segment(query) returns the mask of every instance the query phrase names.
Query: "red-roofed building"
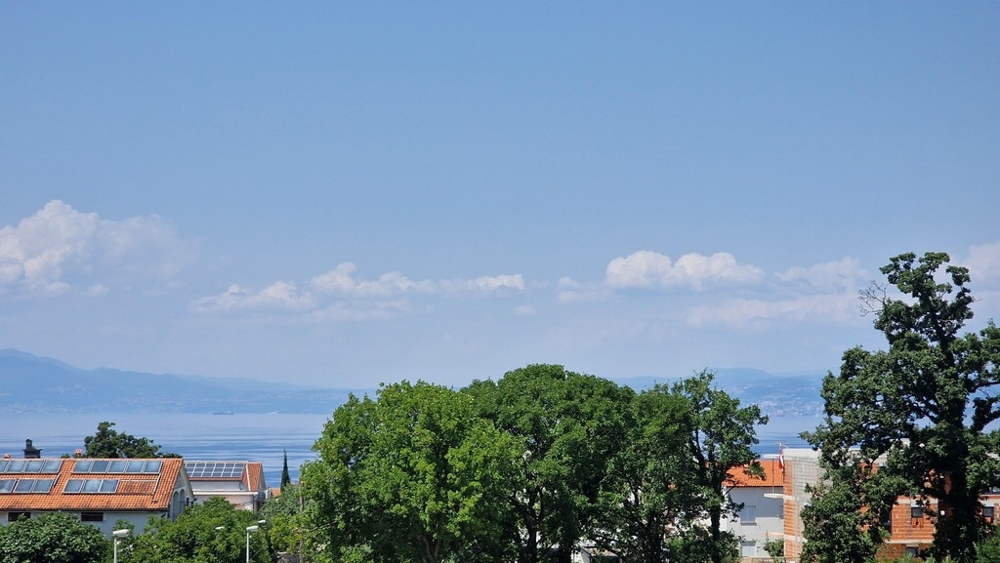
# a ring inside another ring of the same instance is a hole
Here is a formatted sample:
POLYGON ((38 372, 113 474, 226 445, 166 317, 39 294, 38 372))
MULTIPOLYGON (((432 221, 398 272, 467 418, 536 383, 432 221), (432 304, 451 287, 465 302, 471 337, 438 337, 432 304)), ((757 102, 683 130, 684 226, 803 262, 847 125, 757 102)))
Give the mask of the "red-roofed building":
POLYGON ((182 460, 178 458, 152 459, 4 459, 0 460, 0 524, 46 512, 60 511, 79 514, 82 521, 93 523, 105 534, 110 534, 119 519, 131 522, 139 532, 143 529, 150 516, 173 518, 194 501, 194 494, 184 468, 182 460))
POLYGON ((736 521, 723 521, 722 526, 724 531, 729 530, 740 539, 740 549, 742 558, 763 558, 769 556, 763 547, 769 541, 782 539, 784 530, 783 487, 783 467, 778 459, 764 459, 759 461, 764 471, 764 478, 748 475, 745 467, 736 468, 730 472, 728 484, 730 498, 736 503, 744 504, 736 521))
POLYGON ((257 512, 267 498, 267 488, 264 477, 262 462, 185 460, 185 465, 194 493, 195 503, 202 503, 211 497, 223 497, 236 507, 257 512))

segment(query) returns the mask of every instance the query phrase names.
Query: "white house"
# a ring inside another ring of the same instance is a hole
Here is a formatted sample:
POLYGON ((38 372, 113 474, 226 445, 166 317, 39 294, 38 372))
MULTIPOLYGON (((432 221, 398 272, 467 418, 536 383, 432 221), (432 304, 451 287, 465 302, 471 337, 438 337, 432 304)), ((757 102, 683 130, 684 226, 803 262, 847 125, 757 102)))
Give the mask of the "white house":
POLYGON ((221 461, 185 460, 184 464, 193 490, 196 503, 204 503, 208 498, 219 497, 225 498, 236 507, 255 512, 262 506, 267 497, 267 489, 264 477, 262 463, 246 461, 221 461))
POLYGON ((47 459, 40 458, 13 459, 9 458, 0 459, 0 525, 48 512, 59 511, 79 514, 81 520, 94 525, 109 536, 119 519, 132 523, 137 531, 142 531, 151 516, 174 518, 194 501, 194 494, 184 469, 182 460, 178 458, 134 459, 77 459, 69 458, 47 459))
POLYGON ((733 532, 740 540, 740 550, 742 558, 760 558, 769 557, 763 546, 769 541, 782 541, 784 530, 783 469, 779 460, 758 460, 763 467, 765 475, 763 479, 748 475, 743 467, 730 471, 729 494, 733 502, 742 504, 743 508, 735 520, 725 520, 722 524, 722 529, 733 532))

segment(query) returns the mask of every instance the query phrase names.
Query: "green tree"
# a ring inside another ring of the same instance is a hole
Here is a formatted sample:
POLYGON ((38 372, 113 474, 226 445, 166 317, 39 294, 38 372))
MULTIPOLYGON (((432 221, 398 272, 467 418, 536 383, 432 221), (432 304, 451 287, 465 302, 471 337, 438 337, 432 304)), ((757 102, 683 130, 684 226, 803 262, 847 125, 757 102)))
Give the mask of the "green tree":
POLYGON ((537 563, 544 553, 555 551, 556 560, 568 561, 576 544, 585 534, 595 513, 601 483, 606 475, 607 463, 626 442, 628 423, 622 415, 634 394, 631 390, 604 379, 570 372, 557 365, 532 365, 506 373, 498 382, 476 381, 464 391, 475 397, 478 411, 515 439, 519 452, 518 463, 507 499, 509 504, 506 511, 516 522, 505 527, 507 544, 518 546, 518 562, 537 563))
POLYGON ((103 560, 110 551, 110 543, 96 527, 81 522, 78 516, 54 511, 31 518, 20 519, 0 527, 0 563, 97 563, 103 560))
POLYGON ((819 449, 832 477, 847 463, 879 463, 875 484, 864 483, 866 510, 880 513, 901 494, 912 494, 929 507, 937 502, 935 534, 931 554, 939 560, 949 557, 957 563, 969 563, 975 560, 975 546, 990 530, 982 519, 979 498, 999 481, 1000 432, 990 427, 1000 416, 1000 396, 995 388, 1000 382, 1000 332, 992 321, 977 333, 960 333, 973 314, 968 269, 950 264, 947 253, 928 253, 919 259, 912 253, 894 257, 881 270, 889 285, 873 284, 863 295, 864 303, 875 316, 875 328, 885 335, 889 350, 871 352, 858 347, 845 352, 839 376, 827 374, 822 389, 826 415, 823 423, 806 438, 819 449), (890 286, 899 293, 890 295, 890 286))
POLYGON ((598 547, 615 553, 625 563, 664 563, 671 549, 671 538, 676 538, 680 530, 689 528, 702 513, 696 480, 698 474, 688 451, 688 437, 691 433, 692 415, 689 402, 662 384, 639 394, 629 405, 621 405, 630 422, 628 435, 622 447, 610 460, 606 477, 601 486, 598 509, 589 535, 598 547))
POLYGON ((674 392, 687 399, 692 413, 692 423, 688 440, 688 450, 696 465, 697 483, 701 490, 702 505, 709 521, 707 546, 712 563, 721 563, 737 551, 735 536, 721 530, 722 519, 735 517, 743 506, 732 501, 726 485, 731 469, 747 466, 747 474, 763 478, 764 472, 752 447, 758 443, 755 426, 768 423, 768 419, 755 404, 741 408, 740 401, 714 386, 714 373, 704 370, 698 374, 675 384, 674 392))
POLYGON ((105 421, 99 423, 95 435, 84 437, 84 456, 90 458, 137 458, 176 457, 176 455, 162 452, 160 446, 155 444, 152 440, 142 437, 137 437, 124 433, 120 433, 112 428, 116 423, 105 421))
MULTIPOLYGON (((836 464, 820 461, 826 469, 824 482, 809 488, 812 498, 801 514, 804 526, 804 535, 808 540, 803 549, 801 557, 803 562, 822 563, 867 563, 875 561, 878 550, 884 538, 884 521, 892 507, 883 504, 882 495, 878 494, 878 487, 887 485, 875 479, 874 465, 851 456, 851 460, 836 464)), ((894 501, 896 496, 889 497, 894 501)))
POLYGON ((280 494, 267 499, 259 512, 259 516, 267 521, 267 534, 270 546, 275 552, 294 553, 301 555, 306 538, 306 531, 308 523, 304 515, 306 502, 303 496, 301 486, 291 483, 281 488, 280 494))
POLYGON ((283 449, 283 461, 282 472, 281 476, 280 487, 283 488, 291 484, 291 480, 289 472, 288 465, 287 451, 283 449))
MULTIPOLYGON (((257 524, 258 517, 251 512, 238 509, 223 498, 215 497, 187 509, 173 521, 165 518, 151 517, 143 533, 135 537, 129 549, 119 553, 119 560, 123 563, 237 563, 246 561, 246 527, 257 524)), ((273 560, 264 537, 265 529, 250 535, 250 561, 261 563, 273 560)))
POLYGON ((421 382, 414 385, 405 382, 380 387, 376 401, 351 397, 335 411, 315 446, 321 460, 305 465, 302 482, 313 509, 309 510, 310 526, 321 535, 312 540, 333 553, 331 557, 377 561, 420 561, 431 563, 452 560, 477 561, 504 554, 497 528, 506 487, 501 486, 519 453, 511 439, 474 414, 470 397, 444 387, 421 382))

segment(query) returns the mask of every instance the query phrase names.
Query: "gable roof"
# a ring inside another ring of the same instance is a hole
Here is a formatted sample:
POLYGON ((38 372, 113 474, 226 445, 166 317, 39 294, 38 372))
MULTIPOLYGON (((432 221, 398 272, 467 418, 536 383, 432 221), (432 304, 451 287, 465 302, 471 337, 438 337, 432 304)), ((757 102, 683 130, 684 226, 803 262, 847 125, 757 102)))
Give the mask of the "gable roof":
POLYGON ((8 483, 7 487, 0 485, 0 511, 136 511, 165 512, 169 510, 171 498, 183 469, 183 460, 176 458, 161 458, 145 460, 131 459, 68 459, 14 460, 9 461, 41 461, 45 469, 30 472, 30 468, 0 463, 0 483, 8 483), (123 464, 145 464, 142 469, 114 471, 123 464), (10 482, 14 483, 11 492, 1 492, 10 486, 10 482))
POLYGON ((732 487, 782 487, 784 471, 779 461, 775 459, 762 459, 757 461, 764 468, 765 476, 763 479, 749 475, 747 472, 748 466, 743 466, 730 470, 726 485, 732 487))
POLYGON ((198 489, 198 482, 239 482, 243 484, 247 491, 257 492, 262 491, 266 488, 264 477, 263 466, 262 462, 227 460, 193 460, 189 459, 184 462, 192 485, 198 489))

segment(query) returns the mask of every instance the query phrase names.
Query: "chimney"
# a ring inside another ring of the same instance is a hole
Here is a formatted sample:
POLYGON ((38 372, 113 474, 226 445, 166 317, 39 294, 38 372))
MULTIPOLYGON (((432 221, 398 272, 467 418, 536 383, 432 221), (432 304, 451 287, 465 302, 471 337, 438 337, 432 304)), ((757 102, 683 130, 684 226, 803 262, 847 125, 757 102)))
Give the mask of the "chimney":
POLYGON ((41 456, 41 450, 33 447, 32 440, 26 438, 25 445, 24 451, 23 449, 25 459, 39 459, 41 456))

